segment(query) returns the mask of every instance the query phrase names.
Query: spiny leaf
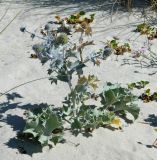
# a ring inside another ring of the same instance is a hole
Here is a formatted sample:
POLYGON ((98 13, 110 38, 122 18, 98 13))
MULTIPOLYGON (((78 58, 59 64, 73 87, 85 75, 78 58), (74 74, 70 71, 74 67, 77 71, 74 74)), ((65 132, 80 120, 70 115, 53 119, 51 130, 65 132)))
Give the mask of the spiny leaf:
POLYGON ((101 103, 102 103, 104 109, 108 109, 110 111, 114 112, 117 116, 121 116, 122 118, 126 119, 126 112, 128 112, 133 115, 136 120, 139 114, 139 109, 135 103, 133 102, 137 100, 137 97, 132 94, 129 90, 130 89, 119 87, 121 86, 110 84, 112 83, 107 83, 104 88, 104 90, 100 95, 101 99, 101 103))
POLYGON ((84 76, 83 75, 80 79, 79 77, 78 84, 81 85, 82 85, 87 82, 88 79, 84 76))
MULTIPOLYGON (((54 130, 62 128, 62 123, 60 117, 53 111, 51 107, 47 108, 40 108, 34 110, 28 114, 27 115, 27 119, 25 128, 23 133, 25 134, 29 134, 33 136, 35 138, 40 142, 42 146, 48 145, 49 141, 54 139, 52 138, 56 136, 57 135, 53 133, 54 130)), ((59 139, 61 139, 62 135, 61 133, 58 133, 54 143, 59 142, 59 139), (56 139, 58 136, 58 142, 56 139)))
POLYGON ((78 84, 81 85, 87 85, 91 86, 94 90, 99 87, 97 85, 96 83, 100 80, 96 79, 98 78, 93 75, 89 75, 88 77, 83 76, 78 80, 78 84))

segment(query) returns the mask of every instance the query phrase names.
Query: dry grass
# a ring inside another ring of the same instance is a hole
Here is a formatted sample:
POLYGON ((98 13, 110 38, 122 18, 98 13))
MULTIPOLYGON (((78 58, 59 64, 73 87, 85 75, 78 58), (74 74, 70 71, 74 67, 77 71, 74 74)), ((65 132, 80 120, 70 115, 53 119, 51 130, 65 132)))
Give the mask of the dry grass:
POLYGON ((157 9, 157 0, 151 0, 151 5, 152 9, 157 9))
MULTIPOLYGON (((129 12, 132 8, 133 6, 134 8, 134 4, 135 0, 120 0, 121 5, 125 6, 129 12)), ((147 5, 149 5, 147 6, 154 10, 155 9, 157 9, 157 0, 143 0, 143 2, 147 5)))
POLYGON ((120 0, 121 5, 125 6, 126 7, 128 11, 132 11, 131 10, 133 6, 133 0, 120 0))

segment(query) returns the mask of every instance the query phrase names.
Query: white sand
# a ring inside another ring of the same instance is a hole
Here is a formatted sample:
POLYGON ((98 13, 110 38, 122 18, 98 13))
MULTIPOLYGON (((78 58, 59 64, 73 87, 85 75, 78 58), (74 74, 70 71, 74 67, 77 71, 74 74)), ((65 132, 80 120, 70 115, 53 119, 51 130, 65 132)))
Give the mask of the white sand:
MULTIPOLYGON (((146 104, 139 102, 139 106, 141 110, 139 119, 133 124, 125 128, 124 131, 113 131, 102 128, 94 131, 92 137, 87 138, 80 135, 75 137, 66 132, 68 143, 58 145, 50 150, 44 149, 42 153, 38 152, 40 148, 37 144, 33 144, 19 141, 15 138, 17 131, 23 128, 24 124, 23 115, 24 110, 34 104, 45 103, 59 105, 68 91, 68 87, 63 83, 61 83, 57 86, 51 85, 47 78, 42 80, 29 83, 9 92, 9 93, 16 92, 24 98, 18 98, 11 102, 8 106, 0 108, 0 143, 0 159, 9 160, 61 160, 157 160, 157 149, 153 148, 149 148, 157 137, 157 132, 154 131, 155 127, 148 124, 142 124, 138 122, 142 122, 152 114, 157 115, 157 104, 153 102, 146 104), (18 151, 18 146, 23 146, 29 154, 20 154, 18 151), (80 144, 77 148, 71 143, 80 144)), ((36 40, 32 41, 27 34, 23 35, 19 30, 22 25, 26 25, 29 30, 34 31, 48 21, 59 11, 68 6, 53 7, 52 9, 48 8, 41 9, 43 8, 32 9, 24 12, 32 6, 13 4, 6 16, 0 24, 0 31, 21 9, 21 14, 0 36, 0 92, 2 93, 22 83, 47 76, 46 67, 42 67, 39 61, 28 58, 33 51, 31 49, 32 44, 36 42, 36 40)), ((150 76, 146 73, 152 73, 154 69, 143 69, 137 68, 133 65, 127 65, 121 66, 123 57, 119 57, 118 61, 114 61, 117 57, 113 56, 102 63, 100 67, 94 67, 90 64, 89 68, 84 72, 89 73, 96 74, 101 81, 101 86, 105 81, 117 82, 125 84, 142 80, 146 80, 150 81, 149 87, 154 90, 157 90, 156 83, 157 75, 150 76), (141 74, 134 73, 137 69, 141 74)), ((94 26, 94 34, 93 36, 97 44, 102 44, 98 41, 105 39, 108 35, 114 36, 121 35, 121 39, 133 36, 132 39, 134 39, 138 36, 130 32, 134 28, 131 24, 139 22, 141 21, 134 16, 129 17, 127 13, 123 13, 119 15, 117 21, 113 16, 113 23, 110 25, 110 18, 102 17, 103 12, 97 11, 97 17, 94 26), (122 25, 130 23, 129 27, 122 25), (111 27, 116 27, 116 29, 112 29, 111 27)), ((77 6, 71 6, 66 10, 60 13, 60 15, 67 15, 78 9, 77 6)), ((0 15, 2 15, 7 7, 5 4, 0 4, 0 15)), ((0 97, 0 103, 7 102, 5 95, 4 97, 0 97)), ((157 50, 157 44, 154 40, 153 48, 157 50)), ((141 42, 144 40, 141 37, 141 42)), ((156 122, 157 122, 157 117, 155 118, 156 122)), ((151 118, 150 122, 154 120, 151 118)))

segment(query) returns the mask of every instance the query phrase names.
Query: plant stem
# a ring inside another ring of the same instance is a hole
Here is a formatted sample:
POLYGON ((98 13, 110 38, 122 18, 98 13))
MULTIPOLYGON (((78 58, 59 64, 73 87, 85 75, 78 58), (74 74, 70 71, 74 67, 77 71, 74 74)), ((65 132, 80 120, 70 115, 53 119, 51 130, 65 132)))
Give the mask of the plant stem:
POLYGON ((83 62, 82 51, 80 48, 80 58, 81 62, 83 62))
MULTIPOLYGON (((75 91, 74 90, 72 86, 71 78, 71 74, 70 76, 68 69, 67 68, 67 62, 65 59, 65 72, 67 75, 68 81, 68 85, 70 89, 71 93, 75 91)), ((72 96, 73 110, 73 115, 75 118, 77 114, 76 113, 76 108, 75 97, 75 93, 73 98, 72 96)), ((65 57, 64 51, 63 54, 65 57)))

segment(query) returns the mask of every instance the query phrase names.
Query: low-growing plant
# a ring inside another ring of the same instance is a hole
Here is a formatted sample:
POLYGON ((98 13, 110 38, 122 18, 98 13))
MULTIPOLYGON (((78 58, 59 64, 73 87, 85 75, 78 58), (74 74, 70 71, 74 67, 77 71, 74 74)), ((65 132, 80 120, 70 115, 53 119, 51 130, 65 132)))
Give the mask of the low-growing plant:
POLYGON ((131 48, 129 43, 125 43, 121 44, 117 39, 112 39, 114 40, 107 41, 107 46, 112 49, 113 49, 115 54, 118 55, 122 55, 126 52, 131 52, 131 48))
MULTIPOLYGON (((48 23, 42 31, 43 38, 43 43, 37 44, 33 46, 33 49, 40 60, 42 64, 49 63, 48 75, 50 75, 50 79, 51 83, 58 84, 58 80, 64 82, 69 86, 70 93, 64 98, 63 105, 56 109, 56 107, 43 109, 40 109, 40 112, 31 111, 27 116, 26 125, 25 129, 23 133, 26 136, 37 139, 42 145, 48 145, 50 140, 55 144, 63 141, 63 134, 67 128, 74 134, 83 133, 88 133, 93 131, 94 129, 102 126, 121 127, 122 123, 122 119, 128 122, 132 122, 137 118, 139 113, 139 109, 135 103, 137 97, 132 94, 128 88, 124 88, 117 84, 106 83, 103 90, 98 94, 96 90, 98 87, 99 79, 94 75, 84 75, 83 69, 87 66, 87 62, 91 62, 95 65, 100 65, 101 60, 106 59, 108 54, 106 56, 106 49, 101 49, 98 51, 94 51, 89 54, 84 54, 84 48, 94 44, 93 40, 89 41, 84 41, 84 36, 89 36, 88 34, 84 34, 86 31, 81 32, 81 38, 77 44, 71 40, 69 35, 73 36, 77 29, 73 27, 77 22, 74 14, 71 18, 76 20, 70 23, 68 18, 60 20, 60 17, 58 17, 58 23, 48 23), (73 77, 77 78, 77 82, 74 86, 73 82, 73 77), (58 25, 54 30, 55 26, 51 27, 52 24, 58 25)), ((25 28, 21 28, 21 31, 24 32, 31 33, 25 28)), ((78 18, 82 17, 83 12, 80 12, 78 18)), ((31 37, 37 37, 35 34, 31 37)))
POLYGON ((91 88, 95 89, 96 85, 97 78, 93 76, 89 76, 85 78, 85 77, 80 78, 76 86, 68 95, 65 99, 61 108, 54 108, 50 107, 43 109, 42 108, 36 109, 27 113, 27 117, 26 124, 23 134, 25 138, 38 140, 42 146, 54 143, 54 144, 65 141, 63 136, 66 129, 70 130, 73 134, 84 133, 90 133, 95 129, 101 127, 105 127, 109 126, 113 128, 121 128, 123 125, 123 121, 126 121, 126 123, 131 123, 138 118, 139 110, 136 103, 134 103, 138 98, 132 94, 129 89, 122 87, 118 84, 105 83, 103 91, 96 95, 92 91, 91 93, 91 88), (102 103, 100 105, 92 104, 88 104, 87 100, 92 100, 96 101, 100 101, 102 103))
POLYGON ((48 145, 51 140, 54 144, 55 144, 64 140, 63 137, 63 126, 61 117, 59 116, 59 112, 55 111, 52 106, 48 106, 47 108, 38 108, 28 112, 26 116, 27 116, 26 126, 25 127, 23 133, 29 137, 30 138, 36 139, 40 142, 42 146, 47 145, 48 145))
MULTIPOLYGON (((138 98, 140 99, 145 103, 147 103, 153 101, 157 101, 157 92, 151 93, 151 91, 149 88, 143 91, 145 92, 141 94, 138 98)), ((128 89, 132 89, 131 90, 135 88, 138 89, 146 88, 144 87, 150 83, 147 81, 138 81, 140 82, 132 83, 128 84, 128 89)))
POLYGON ((150 32, 155 28, 151 28, 151 26, 145 23, 143 23, 138 25, 137 26, 136 31, 141 33, 142 34, 150 34, 150 32))
POLYGON ((139 89, 146 88, 144 87, 150 83, 147 81, 142 81, 144 80, 141 81, 128 84, 128 88, 130 89, 134 89, 135 88, 139 89))
POLYGON ((107 84, 104 89, 104 90, 100 95, 101 99, 101 103, 103 104, 104 109, 106 109, 125 119, 127 119, 127 114, 130 113, 135 118, 133 119, 137 119, 139 113, 139 109, 135 103, 134 105, 134 101, 138 100, 137 99, 137 97, 131 93, 129 89, 125 88, 122 87, 118 84, 113 85, 112 83, 107 83, 107 84))
POLYGON ((147 103, 153 101, 157 101, 157 92, 151 93, 151 90, 149 88, 145 90, 143 94, 142 92, 142 95, 139 96, 139 100, 140 99, 145 103, 147 103))
POLYGON ((94 20, 95 16, 95 14, 91 14, 87 16, 85 12, 84 11, 80 11, 80 12, 73 14, 68 17, 62 18, 59 16, 57 16, 55 17, 57 21, 54 23, 59 24, 61 24, 61 27, 59 27, 59 31, 64 30, 67 32, 69 30, 66 28, 66 24, 67 24, 71 25, 70 29, 72 26, 75 30, 75 32, 81 32, 81 36, 80 39, 81 43, 83 41, 82 38, 83 34, 90 36, 92 35, 92 31, 91 24, 94 20))
POLYGON ((139 32, 143 35, 147 35, 149 40, 154 40, 152 39, 157 38, 157 29, 146 23, 142 23, 142 24, 137 25, 137 27, 135 31, 138 32, 139 32))

